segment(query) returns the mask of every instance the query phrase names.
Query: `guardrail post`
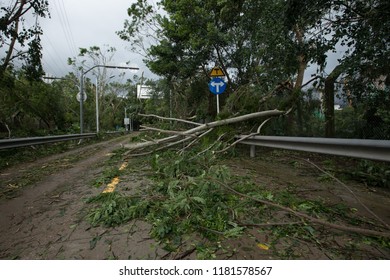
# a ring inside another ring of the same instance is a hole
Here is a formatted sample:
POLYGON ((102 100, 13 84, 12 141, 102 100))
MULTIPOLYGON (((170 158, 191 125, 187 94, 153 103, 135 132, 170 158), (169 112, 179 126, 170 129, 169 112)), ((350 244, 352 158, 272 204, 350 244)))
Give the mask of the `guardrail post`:
POLYGON ((251 145, 250 148, 250 158, 254 158, 255 156, 255 145, 251 145))

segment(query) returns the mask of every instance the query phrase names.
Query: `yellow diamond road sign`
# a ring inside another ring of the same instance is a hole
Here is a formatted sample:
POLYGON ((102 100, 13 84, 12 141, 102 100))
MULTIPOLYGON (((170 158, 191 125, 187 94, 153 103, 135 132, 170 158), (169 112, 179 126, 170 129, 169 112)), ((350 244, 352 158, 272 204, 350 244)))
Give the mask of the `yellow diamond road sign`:
POLYGON ((211 70, 210 75, 210 77, 218 77, 225 76, 225 74, 223 70, 221 70, 223 69, 219 67, 215 67, 211 70))

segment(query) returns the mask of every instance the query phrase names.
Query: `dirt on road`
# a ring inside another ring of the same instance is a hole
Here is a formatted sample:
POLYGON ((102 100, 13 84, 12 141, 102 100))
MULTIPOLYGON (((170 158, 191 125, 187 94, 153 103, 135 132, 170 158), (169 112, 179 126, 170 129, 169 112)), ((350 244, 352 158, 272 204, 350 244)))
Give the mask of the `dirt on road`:
POLYGON ((146 259, 157 258, 160 251, 152 246, 154 242, 148 238, 149 226, 145 223, 139 221, 120 228, 111 229, 91 227, 86 218, 86 205, 85 200, 100 193, 101 189, 91 187, 90 182, 101 174, 103 163, 110 158, 113 150, 120 148, 122 144, 128 143, 131 135, 112 139, 108 141, 87 146, 13 167, 0 172, 1 188, 18 188, 18 182, 25 180, 26 176, 33 176, 41 172, 40 178, 36 179, 34 184, 26 186, 15 198, 0 200, 0 259, 104 259, 129 258, 146 259), (40 171, 51 168, 48 174, 40 171))
MULTIPOLYGON (((155 259, 178 258, 193 259, 198 257, 193 250, 173 254, 165 251, 149 234, 151 227, 146 221, 136 220, 117 227, 92 227, 87 218, 89 206, 86 201, 102 192, 108 183, 98 181, 108 164, 112 164, 115 169, 120 168, 121 160, 112 161, 113 151, 120 149, 122 145, 129 142, 133 135, 126 135, 27 163, 22 163, 0 172, 0 187, 3 194, 12 193, 12 197, 4 195, 0 200, 0 259, 155 259), (33 177, 32 183, 25 183, 28 177, 33 177), (18 192, 10 192, 16 188, 18 192)), ((287 223, 286 227, 271 230, 267 225, 250 226, 241 237, 216 244, 215 256, 220 259, 390 259, 389 240, 377 240, 343 232, 331 231, 324 227, 319 228, 310 238, 303 238, 298 230, 287 223)), ((253 160, 244 155, 231 159, 227 159, 222 163, 230 168, 235 175, 253 180, 260 186, 268 188, 275 193, 285 191, 309 200, 319 199, 336 208, 341 204, 345 205, 342 211, 355 212, 356 218, 363 219, 369 225, 373 218, 351 195, 347 190, 311 166, 286 154, 266 150, 253 160)), ((386 189, 375 188, 365 184, 349 182, 356 196, 385 222, 390 225, 390 192, 386 189)), ((147 167, 141 165, 142 159, 129 160, 128 165, 131 170, 121 177, 118 187, 130 191, 136 189, 140 190, 148 184, 147 167)), ((307 225, 303 225, 310 234, 314 229, 307 225)), ((286 217, 282 210, 278 215, 286 217)))

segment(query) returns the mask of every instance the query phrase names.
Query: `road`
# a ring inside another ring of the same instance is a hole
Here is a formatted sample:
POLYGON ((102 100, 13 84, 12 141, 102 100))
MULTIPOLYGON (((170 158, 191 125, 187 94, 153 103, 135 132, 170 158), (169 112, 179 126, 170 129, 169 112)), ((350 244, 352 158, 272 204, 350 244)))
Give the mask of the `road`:
POLYGON ((109 159, 111 152, 129 142, 131 135, 116 138, 103 142, 83 147, 64 153, 37 160, 31 163, 25 163, 0 173, 0 177, 3 187, 6 185, 15 187, 28 176, 40 175, 34 184, 27 186, 13 199, 0 199, 0 259, 100 259, 157 258, 156 249, 150 250, 152 241, 148 238, 149 227, 145 223, 137 222, 118 228, 92 228, 86 218, 86 207, 85 199, 98 194, 102 190, 91 186, 90 182, 99 175, 105 162, 109 159), (50 172, 40 172, 49 168, 50 172))
MULTIPOLYGON (((119 170, 124 163, 122 156, 116 157, 115 150, 131 140, 132 134, 77 148, 64 153, 53 155, 30 162, 22 163, 0 173, 0 259, 177 259, 181 258, 194 259, 199 256, 192 250, 195 238, 183 243, 182 251, 167 253, 150 236, 151 226, 142 220, 131 221, 117 227, 92 227, 87 217, 93 205, 85 203, 87 199, 94 197, 105 190, 109 184, 105 182, 96 184, 99 178, 107 176, 107 170, 119 170)), ((289 219, 283 211, 267 212, 262 212, 263 207, 253 208, 254 215, 261 213, 261 218, 279 222, 287 226, 273 228, 262 225, 247 228, 243 235, 234 239, 222 239, 221 243, 210 245, 217 259, 385 259, 390 257, 390 250, 384 243, 348 232, 336 232, 320 226, 309 227, 316 231, 302 236, 302 227, 288 224, 289 219)), ((287 195, 294 201, 320 201, 322 206, 320 214, 330 213, 339 219, 344 219, 340 223, 349 224, 356 218, 362 226, 372 225, 376 220, 351 196, 350 192, 311 166, 285 152, 271 150, 262 150, 262 155, 250 160, 247 154, 222 161, 236 177, 250 180, 262 189, 277 196, 281 194, 287 195)), ((126 170, 120 174, 120 181, 115 191, 123 195, 130 195, 142 193, 151 185, 149 161, 144 158, 126 159, 126 170)), ((389 208, 390 194, 388 190, 353 181, 347 181, 357 197, 386 222, 390 222, 389 208)), ((345 166, 349 163, 336 157, 332 158, 305 154, 318 164, 331 164, 345 166)))

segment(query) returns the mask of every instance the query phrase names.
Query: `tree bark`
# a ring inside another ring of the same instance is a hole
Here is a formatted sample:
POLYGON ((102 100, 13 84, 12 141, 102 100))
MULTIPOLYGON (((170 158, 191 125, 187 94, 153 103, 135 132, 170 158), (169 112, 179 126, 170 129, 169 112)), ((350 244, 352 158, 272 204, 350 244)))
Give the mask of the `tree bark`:
MULTIPOLYGON (((18 32, 20 19, 25 12, 32 7, 30 6, 27 10, 23 12, 23 9, 26 4, 26 0, 21 0, 19 5, 20 5, 14 16, 9 18, 9 19, 6 23, 6 25, 8 25, 15 21, 15 28, 14 28, 12 37, 11 42, 8 49, 7 54, 4 60, 1 68, 4 70, 7 68, 12 58, 12 54, 15 46, 16 41, 18 37, 18 32)), ((15 9, 18 3, 16 1, 15 5, 14 9, 15 9)))
MULTIPOLYGON (((297 77, 294 86, 293 94, 299 94, 299 96, 294 100, 296 100, 297 110, 297 121, 298 131, 299 135, 301 135, 303 131, 303 122, 302 101, 302 97, 300 93, 303 84, 305 71, 307 67, 308 62, 307 62, 305 53, 304 52, 300 52, 297 56, 298 68, 297 77)), ((297 41, 299 45, 304 45, 303 34, 304 31, 300 28, 298 24, 296 24, 294 29, 297 41)), ((291 124, 293 123, 293 115, 289 115, 289 119, 291 124)))
POLYGON ((175 141, 182 137, 189 136, 188 140, 189 139, 208 129, 216 127, 235 123, 255 118, 264 117, 269 117, 281 115, 285 113, 284 111, 275 110, 273 110, 258 112, 253 113, 231 118, 212 122, 200 125, 194 128, 181 132, 180 135, 176 135, 164 138, 146 142, 142 143, 130 144, 124 145, 125 148, 132 150, 136 150, 141 149, 159 144, 164 144, 175 141))
POLYGON ((335 126, 334 107, 335 87, 334 85, 337 79, 341 74, 342 73, 341 66, 342 65, 337 65, 325 80, 324 97, 324 104, 325 126, 325 137, 330 138, 335 137, 335 126))

